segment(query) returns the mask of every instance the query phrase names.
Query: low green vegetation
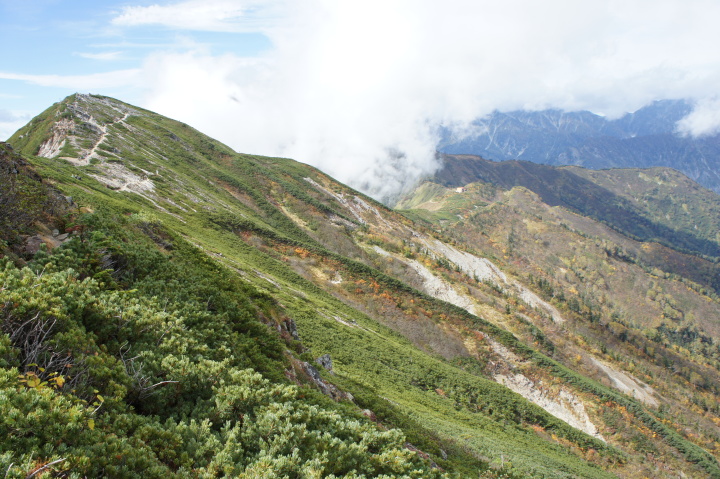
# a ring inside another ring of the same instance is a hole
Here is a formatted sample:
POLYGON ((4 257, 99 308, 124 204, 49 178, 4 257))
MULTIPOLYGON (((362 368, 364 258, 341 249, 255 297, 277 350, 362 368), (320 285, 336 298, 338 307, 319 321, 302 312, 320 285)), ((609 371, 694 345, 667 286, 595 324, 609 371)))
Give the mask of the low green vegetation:
POLYGON ((279 308, 274 300, 254 290, 194 247, 155 224, 134 216, 125 221, 95 216, 87 218, 85 237, 75 239, 53 254, 40 253, 23 269, 5 261, 0 272, 1 326, 0 355, 0 466, 8 477, 24 477, 47 466, 54 474, 72 477, 120 476, 125 477, 431 477, 440 475, 404 446, 403 434, 397 430, 382 431, 357 414, 351 414, 306 387, 290 384, 281 372, 289 366, 282 343, 259 318, 276 316, 279 308))

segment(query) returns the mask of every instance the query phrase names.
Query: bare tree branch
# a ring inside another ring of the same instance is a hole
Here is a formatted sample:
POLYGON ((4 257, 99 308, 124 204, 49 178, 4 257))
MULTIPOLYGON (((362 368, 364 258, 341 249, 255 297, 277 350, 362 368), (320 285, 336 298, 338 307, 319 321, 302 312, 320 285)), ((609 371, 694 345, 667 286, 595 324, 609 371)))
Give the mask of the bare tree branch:
POLYGON ((33 471, 29 474, 27 475, 25 479, 29 479, 33 477, 47 469, 55 464, 62 462, 66 460, 66 458, 62 458, 57 460, 56 460, 46 464, 43 466, 33 471))

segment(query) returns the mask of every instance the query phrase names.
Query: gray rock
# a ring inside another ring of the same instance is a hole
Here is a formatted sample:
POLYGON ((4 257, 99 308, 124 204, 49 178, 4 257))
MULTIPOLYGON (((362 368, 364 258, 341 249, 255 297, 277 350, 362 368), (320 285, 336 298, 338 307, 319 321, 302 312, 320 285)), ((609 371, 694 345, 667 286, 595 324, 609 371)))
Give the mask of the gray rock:
POLYGON ((324 382, 321 377, 318 370, 313 366, 306 362, 303 363, 303 368, 305 372, 313 381, 316 385, 320 386, 324 386, 324 382))
POLYGON ((322 379, 317 369, 306 361, 301 363, 304 372, 318 388, 321 392, 336 401, 346 400, 347 401, 353 401, 353 396, 341 390, 334 385, 322 379))
POLYGON ((26 240, 24 249, 26 253, 31 254, 35 254, 39 251, 41 246, 45 242, 38 236, 32 236, 26 240))
POLYGON ((289 318, 284 322, 287 330, 293 339, 298 341, 300 340, 299 335, 297 331, 297 327, 293 319, 289 318))
POLYGON ((316 363, 323 367, 325 369, 332 373, 333 371, 333 367, 332 360, 329 354, 325 354, 316 359, 316 363))
POLYGON ((360 412, 364 415, 364 416, 368 418, 372 421, 377 421, 377 418, 375 414, 372 410, 368 409, 365 409, 360 412))

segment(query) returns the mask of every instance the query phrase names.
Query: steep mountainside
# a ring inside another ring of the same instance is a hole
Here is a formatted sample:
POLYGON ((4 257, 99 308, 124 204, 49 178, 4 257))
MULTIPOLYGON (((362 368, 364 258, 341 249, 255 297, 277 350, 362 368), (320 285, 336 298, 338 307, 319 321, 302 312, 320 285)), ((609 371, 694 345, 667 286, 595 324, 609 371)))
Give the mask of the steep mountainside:
POLYGON ((534 112, 520 111, 503 113, 497 112, 475 122, 474 135, 464 138, 454 138, 451 131, 447 131, 439 151, 451 154, 472 154, 499 161, 516 159, 551 165, 574 165, 592 169, 668 167, 675 168, 707 188, 720 192, 720 135, 695 138, 682 136, 676 133, 676 123, 692 111, 692 105, 680 100, 664 100, 655 103, 615 120, 609 120, 589 112, 566 112, 555 110, 534 112))
POLYGON ((643 170, 632 169, 592 171, 575 167, 554 167, 521 161, 493 162, 471 155, 444 155, 442 168, 436 173, 434 179, 446 187, 459 187, 479 180, 506 189, 522 186, 538 194, 543 201, 551 206, 562 206, 605 223, 625 234, 644 240, 656 241, 690 252, 713 257, 720 257, 720 196, 702 188, 675 170, 658 168, 643 170))
MULTIPOLYGON (((48 252, 28 251, 29 230, 6 241, 9 249, 2 294, 2 394, 12 398, 0 422, 7 441, 0 443, 0 466, 20 476, 33 468, 62 463, 64 472, 91 475, 104 471, 147 477, 147 462, 155 475, 288 477, 429 477, 433 474, 463 477, 674 477, 682 473, 698 477, 719 477, 718 378, 716 347, 704 329, 720 308, 718 298, 697 284, 647 270, 639 261, 611 260, 653 280, 653 309, 682 316, 677 325, 693 325, 691 348, 705 347, 705 360, 675 341, 686 333, 657 324, 658 342, 639 335, 629 319, 597 306, 586 289, 563 292, 564 284, 533 274, 488 240, 486 254, 477 242, 464 245, 431 225, 422 226, 343 185, 313 168, 287 159, 242 155, 178 122, 106 97, 74 95, 44 112, 9 140, 53 187, 72 197, 73 211, 61 219, 71 234, 48 252), (78 373, 59 371, 50 351, 43 372, 30 360, 28 343, 15 325, 61 316, 76 321, 63 329, 40 327, 55 349, 77 359, 78 373), (48 401, 61 410, 43 421, 82 432, 78 441, 50 432, 31 441, 33 424, 12 422, 34 411, 31 400, 48 401), (60 304, 44 309, 15 293, 22 286, 60 304), (91 336, 93 346, 82 350, 66 331, 91 336), (669 298, 684 287, 687 300, 673 304, 669 298), (75 302, 80 287, 90 290, 91 300, 75 302), (89 446, 110 439, 109 453, 89 446), (84 390, 65 388, 65 381, 80 383, 84 390)), ((472 205, 506 207, 496 198, 527 193, 484 185, 472 205)), ((526 213, 512 204, 495 219, 513 219, 517 231, 526 213)), ((451 194, 439 184, 426 188, 430 203, 451 194)), ((616 231, 563 210, 574 221, 620 236, 616 231)), ((587 278, 594 257, 588 253, 587 262, 567 274, 587 278)), ((547 226, 573 232, 565 219, 551 221, 547 226)), ((624 258, 633 252, 629 246, 605 254, 624 258)), ((600 249, 587 235, 580 249, 600 249)), ((536 198, 525 205, 552 209, 536 198)))
POLYGON ((703 228, 707 243, 717 245, 717 226, 712 224, 719 198, 670 169, 590 171, 575 167, 556 168, 524 162, 491 163, 476 157, 445 156, 445 166, 434 179, 419 186, 398 204, 409 216, 433 226, 460 244, 489 256, 504 271, 539 289, 541 296, 566 314, 562 330, 543 329, 544 337, 557 348, 567 337, 582 338, 587 347, 575 357, 575 369, 591 375, 594 368, 604 369, 613 385, 641 398, 646 387, 614 375, 596 355, 598 350, 618 361, 621 368, 643 380, 665 399, 675 396, 671 407, 676 417, 689 418, 699 411, 712 437, 717 411, 707 414, 718 401, 718 338, 720 321, 717 289, 720 272, 716 258, 705 258, 672 248, 673 239, 703 228), (638 222, 664 218, 668 227, 674 224, 673 234, 665 237, 666 246, 627 234, 630 214, 638 222), (694 222, 686 219, 696 213, 694 222))

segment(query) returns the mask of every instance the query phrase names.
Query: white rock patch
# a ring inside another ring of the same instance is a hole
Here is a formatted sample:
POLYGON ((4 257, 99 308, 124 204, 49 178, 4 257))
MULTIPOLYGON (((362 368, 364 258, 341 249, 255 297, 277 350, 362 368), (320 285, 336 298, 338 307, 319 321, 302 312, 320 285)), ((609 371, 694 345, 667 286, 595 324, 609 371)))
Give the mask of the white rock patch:
POLYGON ((513 375, 495 374, 494 378, 498 383, 502 384, 542 408, 550 414, 562 420, 571 426, 603 441, 605 440, 590 419, 581 400, 569 391, 562 389, 552 398, 548 392, 539 387, 524 375, 517 373, 513 375))
POLYGON ((534 308, 545 311, 545 313, 549 314, 555 323, 564 323, 565 320, 557 309, 552 305, 543 300, 536 294, 518 283, 514 285, 518 290, 518 297, 527 304, 534 308))
POLYGON ((140 176, 130 170, 121 164, 115 163, 104 163, 98 166, 102 173, 99 175, 88 175, 107 185, 112 188, 121 191, 129 191, 140 194, 146 192, 154 190, 154 183, 149 178, 140 176))
POLYGON ((38 151, 37 156, 48 158, 54 158, 58 156, 62 148, 65 144, 68 134, 74 127, 74 122, 69 119, 62 119, 54 124, 52 136, 42 143, 38 151))
POLYGON ((455 248, 435 239, 422 238, 420 239, 430 251, 437 255, 442 256, 458 266, 464 273, 472 277, 476 277, 482 281, 490 281, 501 286, 507 284, 508 280, 506 276, 496 265, 486 258, 480 258, 469 253, 461 251, 455 248))
POLYGON ((355 207, 342 195, 334 192, 324 187, 312 179, 313 178, 306 177, 303 179, 312 185, 312 186, 335 199, 353 214, 353 215, 358 221, 362 223, 366 223, 365 221, 359 214, 355 207))
POLYGON ((485 258, 481 258, 460 250, 434 239, 420 238, 431 253, 438 256, 442 256, 458 266, 468 276, 484 281, 489 281, 498 286, 508 293, 514 293, 523 301, 530 306, 543 311, 547 314, 557 323, 562 323, 566 321, 556 308, 542 299, 536 294, 518 282, 510 279, 493 263, 485 258))
POLYGON ((654 398, 655 391, 651 386, 635 378, 624 372, 620 371, 605 363, 595 358, 590 357, 591 361, 609 377, 614 387, 624 393, 630 395, 648 405, 655 407, 659 405, 658 401, 654 398))
POLYGON ((416 271, 424 280, 423 288, 425 292, 433 297, 447 302, 464 309, 470 313, 475 315, 475 308, 474 301, 464 295, 459 294, 454 287, 440 277, 434 275, 429 269, 419 262, 415 260, 407 260, 406 263, 416 271))
POLYGON ((453 286, 443 279, 435 275, 426 267, 421 263, 416 260, 400 258, 395 256, 376 245, 373 248, 375 252, 383 256, 392 256, 398 259, 398 261, 402 261, 418 273, 423 279, 423 291, 434 298, 442 300, 464 309, 470 313, 475 315, 475 304, 473 300, 467 296, 459 293, 453 286))
POLYGON ((493 377, 497 383, 502 384, 542 408, 550 414, 564 421, 573 427, 601 440, 605 440, 587 414, 583 401, 571 392, 563 388, 559 393, 553 394, 540 385, 533 382, 524 375, 513 370, 525 361, 513 352, 498 342, 486 337, 488 342, 496 354, 501 357, 505 364, 500 368, 509 370, 513 372, 495 373, 493 377))

